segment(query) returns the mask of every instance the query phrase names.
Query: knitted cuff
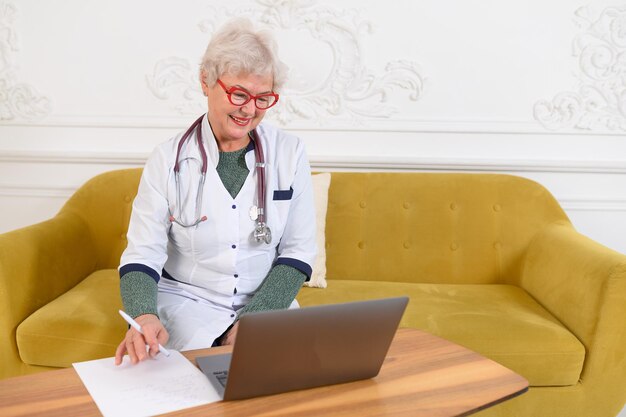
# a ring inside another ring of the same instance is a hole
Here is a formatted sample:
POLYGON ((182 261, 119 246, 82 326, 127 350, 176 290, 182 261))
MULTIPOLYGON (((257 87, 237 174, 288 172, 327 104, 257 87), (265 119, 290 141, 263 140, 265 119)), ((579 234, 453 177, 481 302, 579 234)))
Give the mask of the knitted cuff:
POLYGON ((153 278, 142 272, 135 271, 129 272, 122 276, 120 282, 121 296, 125 311, 129 315, 134 318, 143 314, 153 314, 158 316, 157 311, 157 285, 153 278))
POLYGON ((288 308, 295 298, 306 279, 306 275, 298 270, 290 266, 282 264, 278 264, 273 267, 250 302, 238 312, 238 319, 249 312, 282 309, 288 308))

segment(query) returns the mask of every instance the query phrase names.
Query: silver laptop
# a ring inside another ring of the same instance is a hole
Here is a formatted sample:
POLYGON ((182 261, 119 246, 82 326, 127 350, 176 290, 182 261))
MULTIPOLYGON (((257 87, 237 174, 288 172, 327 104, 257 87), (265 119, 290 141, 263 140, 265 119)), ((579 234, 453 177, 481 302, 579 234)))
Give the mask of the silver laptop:
POLYGON ((232 354, 214 355, 197 358, 197 364, 225 400, 241 399, 370 378, 378 374, 408 302, 408 297, 400 297, 284 310, 251 313, 241 318, 232 354))

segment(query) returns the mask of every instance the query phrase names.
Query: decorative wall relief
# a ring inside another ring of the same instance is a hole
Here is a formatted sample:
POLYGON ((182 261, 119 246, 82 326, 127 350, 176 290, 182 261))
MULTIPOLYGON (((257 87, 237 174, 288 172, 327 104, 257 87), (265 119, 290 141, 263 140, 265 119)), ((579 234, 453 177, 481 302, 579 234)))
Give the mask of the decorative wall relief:
MULTIPOLYGON (((236 16, 245 16, 278 34, 279 42, 294 38, 304 40, 294 59, 304 61, 310 59, 315 70, 304 74, 291 71, 289 79, 281 94, 281 103, 267 115, 282 125, 297 120, 308 120, 320 124, 330 120, 340 120, 358 124, 369 118, 390 118, 398 109, 386 100, 393 90, 405 90, 410 101, 417 101, 422 94, 424 82, 415 62, 404 60, 395 60, 387 63, 381 74, 376 73, 365 65, 362 50, 362 37, 373 32, 372 24, 361 18, 357 10, 334 9, 328 6, 305 0, 284 1, 280 0, 257 0, 248 6, 236 10, 218 9, 212 10, 209 18, 199 22, 199 28, 204 33, 211 33, 225 21, 236 16), (311 59, 310 54, 323 54, 322 59, 317 60, 311 59)), ((198 83, 198 66, 182 58, 170 57, 157 62, 152 74, 147 77, 148 87, 157 98, 172 100, 177 111, 181 114, 202 112, 205 108, 198 83)), ((281 42, 281 57, 286 60, 284 50, 281 42)))
POLYGON ((158 61, 154 68, 153 74, 146 77, 148 87, 154 96, 162 100, 170 100, 171 96, 176 95, 180 96, 173 99, 174 107, 180 114, 192 114, 201 113, 206 111, 198 76, 198 65, 193 65, 186 59, 175 57, 170 57, 158 61))
POLYGON ((534 105, 534 116, 545 128, 552 130, 564 129, 626 131, 626 8, 609 7, 603 10, 599 17, 595 19, 589 17, 589 8, 580 8, 575 13, 576 21, 583 30, 573 41, 573 55, 577 57, 580 69, 576 77, 580 80, 578 90, 558 93, 552 101, 542 100, 534 105))
POLYGON ((15 27, 15 23, 18 11, 14 3, 10 1, 0 1, 0 121, 23 119, 28 120, 35 120, 40 119, 49 114, 51 110, 51 103, 49 99, 41 95, 31 86, 25 83, 19 83, 17 75, 17 52, 19 51, 18 38, 15 27))

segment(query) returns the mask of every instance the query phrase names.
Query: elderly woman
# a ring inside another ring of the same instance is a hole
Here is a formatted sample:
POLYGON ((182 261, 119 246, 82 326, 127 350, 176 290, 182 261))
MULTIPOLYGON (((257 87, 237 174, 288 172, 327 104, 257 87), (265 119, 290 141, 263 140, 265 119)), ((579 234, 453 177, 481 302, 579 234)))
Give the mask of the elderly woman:
POLYGON ((187 350, 233 343, 237 330, 237 320, 246 313, 297 306, 295 297, 303 283, 310 277, 315 254, 315 221, 310 169, 302 141, 262 122, 267 111, 278 103, 280 89, 285 77, 285 68, 276 55, 275 43, 269 34, 255 30, 247 19, 227 23, 210 41, 201 63, 200 84, 207 101, 207 113, 194 122, 189 129, 157 147, 147 161, 134 203, 128 233, 128 245, 121 258, 120 273, 122 298, 125 310, 142 327, 143 335, 131 326, 116 352, 116 363, 120 364, 125 353, 136 363, 158 353, 158 344, 178 350, 187 350))

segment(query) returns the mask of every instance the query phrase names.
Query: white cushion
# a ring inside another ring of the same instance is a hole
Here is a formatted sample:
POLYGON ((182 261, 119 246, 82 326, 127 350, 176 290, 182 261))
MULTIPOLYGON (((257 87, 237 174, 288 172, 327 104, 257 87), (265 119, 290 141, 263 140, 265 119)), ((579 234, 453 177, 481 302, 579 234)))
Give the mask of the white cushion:
POLYGON ((306 282, 305 286, 322 288, 326 288, 327 284, 326 279, 326 261, 325 238, 325 231, 326 217, 328 202, 328 194, 331 178, 331 173, 314 174, 312 178, 316 217, 316 240, 318 252, 317 257, 313 266, 313 271, 310 281, 306 282))

